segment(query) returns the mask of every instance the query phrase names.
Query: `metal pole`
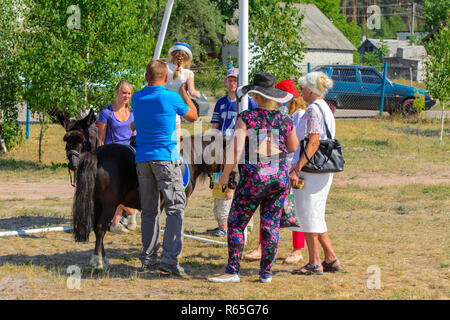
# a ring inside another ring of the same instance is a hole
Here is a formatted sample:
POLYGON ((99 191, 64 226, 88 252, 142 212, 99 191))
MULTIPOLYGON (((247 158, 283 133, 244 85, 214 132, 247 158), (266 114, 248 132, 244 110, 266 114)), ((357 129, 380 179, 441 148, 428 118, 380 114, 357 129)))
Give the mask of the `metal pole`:
POLYGON ((414 23, 415 7, 415 3, 412 3, 411 16, 411 33, 413 36, 414 32, 414 23))
POLYGON ((380 116, 382 115, 384 106, 385 89, 386 85, 387 69, 387 62, 385 62, 384 65, 383 79, 382 90, 380 105, 380 116))
POLYGON ((156 60, 160 58, 160 56, 165 37, 173 5, 174 1, 175 0, 168 0, 165 9, 164 15, 157 42, 153 58, 153 60, 156 60))
POLYGON ((13 231, 1 232, 0 233, 0 237, 12 236, 25 235, 32 234, 49 232, 62 231, 69 231, 73 229, 73 227, 71 226, 62 226, 60 227, 53 227, 47 228, 31 229, 25 230, 21 229, 13 231))
POLYGON ((224 246, 227 246, 227 243, 225 242, 221 242, 214 240, 212 240, 204 238, 188 235, 185 234, 183 235, 186 239, 187 238, 195 240, 206 243, 212 243, 224 246))
MULTIPOLYGON (((66 232, 73 230, 73 226, 60 226, 58 227, 43 228, 33 229, 29 229, 27 230, 21 229, 13 231, 0 232, 0 237, 15 236, 20 236, 32 234, 51 232, 65 231, 66 232)), ((220 245, 225 246, 227 246, 227 243, 209 239, 183 234, 184 237, 206 243, 211 243, 220 245)), ((160 232, 164 232, 163 228, 160 232)))
POLYGON ((27 100, 26 117, 26 139, 29 140, 30 140, 30 114, 29 103, 27 100))
MULTIPOLYGON (((248 27, 248 0, 239 0, 239 86, 243 86, 248 84, 248 27)), ((239 104, 239 113, 248 109, 248 99, 242 99, 239 104)))
MULTIPOLYGON (((29 101, 27 101, 26 118, 26 139, 29 140, 30 138, 30 114, 29 101)), ((27 85, 28 89, 30 89, 30 84, 27 85)))
POLYGON ((413 80, 412 67, 410 67, 410 86, 413 87, 413 80))

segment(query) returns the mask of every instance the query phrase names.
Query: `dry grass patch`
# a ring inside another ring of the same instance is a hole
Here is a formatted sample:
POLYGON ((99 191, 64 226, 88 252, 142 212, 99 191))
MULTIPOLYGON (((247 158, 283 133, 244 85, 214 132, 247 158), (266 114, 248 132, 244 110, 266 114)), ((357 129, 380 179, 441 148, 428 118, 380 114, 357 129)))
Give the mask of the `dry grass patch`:
MULTIPOLYGON (((419 125, 415 120, 383 119, 337 119, 337 136, 344 146, 344 154, 347 162, 345 172, 335 175, 327 206, 327 222, 333 246, 345 269, 342 273, 308 277, 292 275, 291 270, 300 266, 288 266, 280 263, 290 253, 292 244, 291 231, 281 229, 278 259, 273 268, 274 274, 273 282, 269 285, 258 283, 259 262, 242 261, 241 284, 225 285, 206 282, 206 278, 223 272, 227 261, 227 250, 225 246, 203 243, 185 238, 180 262, 189 275, 182 279, 166 276, 158 272, 138 273, 141 244, 140 229, 125 235, 106 234, 105 247, 112 266, 109 271, 99 271, 88 267, 88 261, 94 247, 94 234, 89 243, 74 243, 72 234, 63 232, 42 234, 20 237, 0 238, 0 299, 281 299, 449 299, 449 204, 449 146, 447 138, 440 147, 438 141, 439 121, 428 120, 419 125), (77 265, 81 270, 81 290, 72 290, 67 287, 67 267, 77 265), (380 271, 381 288, 373 291, 367 287, 367 281, 372 274, 367 271, 370 266, 377 266, 380 271)), ((60 164, 65 162, 62 127, 54 124, 47 133, 48 141, 44 151, 44 164, 37 164, 36 129, 32 127, 32 138, 28 144, 0 159, 0 231, 11 230, 17 227, 38 227, 70 224, 71 190, 62 192, 62 186, 69 186, 66 169, 52 163, 60 164), (53 187, 50 193, 38 192, 45 188, 46 184, 53 187), (36 189, 28 188, 33 184, 36 189)), ((211 237, 204 232, 217 225, 213 217, 211 193, 207 181, 200 184, 189 201, 185 214, 185 233, 221 241, 227 239, 211 237)), ((250 250, 258 246, 259 214, 257 213, 245 250, 250 250)), ((192 133, 193 124, 182 124, 192 133)), ((162 214, 162 226, 166 217, 162 214)))

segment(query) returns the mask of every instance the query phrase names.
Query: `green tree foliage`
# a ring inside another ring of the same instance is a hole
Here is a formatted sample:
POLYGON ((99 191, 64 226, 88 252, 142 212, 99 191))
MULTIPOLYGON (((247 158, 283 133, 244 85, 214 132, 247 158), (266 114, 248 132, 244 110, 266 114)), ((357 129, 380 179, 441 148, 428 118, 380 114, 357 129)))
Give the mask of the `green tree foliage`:
POLYGON ((77 20, 76 11, 67 11, 74 1, 66 0, 56 2, 49 0, 30 2, 30 12, 25 21, 25 28, 29 31, 26 38, 27 48, 22 58, 27 61, 24 77, 31 83, 30 89, 25 91, 25 96, 30 102, 33 111, 47 111, 64 104, 69 111, 78 111, 82 107, 94 106, 101 110, 113 100, 115 84, 121 79, 125 79, 138 86, 143 83, 143 71, 153 51, 155 41, 153 34, 145 33, 141 19, 142 11, 139 2, 129 0, 77 1, 79 9, 79 29, 70 23, 77 20))
MULTIPOLYGON (((184 42, 190 44, 196 65, 202 60, 207 60, 208 53, 215 53, 220 51, 220 47, 222 43, 221 39, 225 32, 225 24, 222 18, 222 14, 218 7, 218 1, 202 0, 176 0, 174 3, 161 55, 161 58, 167 58, 168 49, 176 42, 184 42)), ((147 6, 154 8, 154 15, 148 17, 147 22, 158 35, 160 29, 166 4, 166 1, 161 1, 149 0, 147 6)))
POLYGON ((249 10, 250 19, 249 24, 249 32, 250 50, 253 52, 254 56, 251 62, 251 68, 250 79, 258 72, 270 72, 279 80, 290 78, 297 79, 300 75, 298 67, 304 58, 304 44, 298 35, 303 17, 297 8, 288 3, 284 6, 280 6, 276 0, 253 0, 249 10))
POLYGON ((399 15, 394 14, 388 18, 381 16, 381 20, 380 29, 367 30, 367 38, 386 39, 396 39, 398 31, 405 31, 410 30, 408 26, 399 15))
POLYGON ((425 81, 427 89, 432 93, 434 97, 440 99, 442 104, 448 102, 450 94, 450 39, 449 26, 447 25, 441 28, 439 32, 434 35, 433 39, 427 42, 426 46, 428 57, 425 61, 426 73, 426 77, 425 81))
POLYGON ((423 14, 425 19, 425 25, 427 31, 431 31, 438 26, 444 21, 450 17, 450 0, 425 0, 424 3, 425 9, 423 14))
POLYGON ((376 68, 380 71, 382 71, 383 67, 383 62, 382 64, 383 57, 388 56, 389 54, 389 49, 387 45, 384 41, 381 41, 380 47, 374 51, 372 52, 365 53, 364 55, 360 56, 360 62, 364 65, 371 66, 376 68))
POLYGON ((426 43, 427 54, 429 55, 425 62, 426 75, 425 82, 427 88, 432 93, 434 97, 440 100, 442 107, 442 117, 440 138, 440 142, 442 142, 444 123, 444 110, 448 105, 450 94, 450 41, 449 24, 441 27, 438 33, 435 34, 433 38, 426 43))
POLYGON ((234 13, 237 8, 238 10, 239 4, 239 0, 211 0, 211 2, 216 2, 217 6, 221 12, 223 19, 225 22, 231 24, 235 22, 233 18, 234 18, 234 13))
POLYGON ((115 85, 121 79, 126 79, 138 88, 144 83, 143 75, 146 65, 151 58, 155 41, 154 34, 146 32, 143 21, 143 7, 140 2, 129 0, 78 0, 76 7, 71 0, 54 1, 50 0, 30 1, 27 4, 29 11, 24 20, 24 37, 25 49, 20 58, 24 62, 22 70, 25 83, 31 83, 30 87, 24 91, 24 98, 29 101, 31 110, 39 115, 41 126, 41 140, 45 130, 46 114, 55 108, 65 106, 66 110, 75 115, 91 107, 95 107, 98 111, 104 108, 113 100, 115 85))
POLYGON ((22 90, 22 80, 20 77, 20 56, 23 50, 22 39, 22 33, 23 29, 20 22, 25 10, 20 1, 14 0, 4 0, 0 8, 0 63, 1 67, 0 78, 0 124, 2 127, 0 141, 3 137, 8 150, 22 141, 22 132, 17 119, 19 111, 20 94, 22 90))

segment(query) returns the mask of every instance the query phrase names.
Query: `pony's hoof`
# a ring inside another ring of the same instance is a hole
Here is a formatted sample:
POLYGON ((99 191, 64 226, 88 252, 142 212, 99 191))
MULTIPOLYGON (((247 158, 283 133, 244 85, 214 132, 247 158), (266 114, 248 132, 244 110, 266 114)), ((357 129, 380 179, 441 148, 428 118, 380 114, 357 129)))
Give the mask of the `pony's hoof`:
POLYGON ((104 268, 105 268, 109 269, 110 267, 111 266, 109 261, 107 257, 103 257, 103 264, 104 268))
POLYGON ((92 255, 90 261, 91 268, 92 267, 96 269, 102 269, 110 267, 109 262, 106 258, 100 256, 92 255))

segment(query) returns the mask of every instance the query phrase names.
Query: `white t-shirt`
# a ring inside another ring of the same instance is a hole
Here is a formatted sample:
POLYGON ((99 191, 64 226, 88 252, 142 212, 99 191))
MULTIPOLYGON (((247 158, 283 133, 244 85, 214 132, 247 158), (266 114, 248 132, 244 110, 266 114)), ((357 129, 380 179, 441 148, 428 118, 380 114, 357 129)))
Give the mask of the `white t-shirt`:
MULTIPOLYGON (((305 125, 305 121, 304 117, 305 111, 300 109, 293 114, 291 116, 292 119, 296 130, 296 134, 299 142, 304 138, 305 125)), ((292 152, 292 158, 290 157, 287 159, 290 161, 289 166, 291 169, 293 165, 298 162, 299 158, 300 148, 300 144, 299 146, 293 154, 292 152)))
MULTIPOLYGON (((334 117, 330 108, 327 104, 324 99, 316 99, 313 103, 309 105, 306 112, 304 111, 296 116, 295 112, 293 116, 292 115, 296 129, 297 138, 300 142, 308 136, 307 131, 307 122, 308 120, 315 123, 315 125, 318 125, 320 129, 320 141, 327 138, 325 125, 324 124, 323 117, 317 104, 321 107, 325 116, 325 120, 332 136, 329 138, 334 138, 335 134, 335 121, 334 117), (317 116, 314 120, 308 119, 308 115, 305 113, 311 114, 312 110, 308 110, 312 108, 317 116)), ((299 159, 300 145, 295 152, 292 160, 292 164, 297 163, 299 159)))
POLYGON ((180 71, 178 77, 174 80, 173 81, 173 76, 177 68, 177 66, 172 63, 167 63, 168 71, 168 81, 166 84, 166 88, 171 91, 178 92, 182 84, 186 82, 189 78, 193 78, 194 74, 191 70, 180 67, 180 71))
MULTIPOLYGON (((165 87, 169 90, 172 91, 179 93, 180 86, 181 87, 189 78, 193 78, 194 74, 191 70, 180 67, 180 71, 177 78, 173 81, 173 76, 177 68, 178 67, 174 64, 169 62, 167 62, 168 72, 168 80, 165 87)), ((176 123, 177 125, 181 123, 180 115, 179 117, 177 114, 176 119, 176 123)))
MULTIPOLYGON (((314 108, 318 115, 320 123, 320 140, 327 139, 327 135, 325 126, 324 122, 325 120, 331 135, 330 139, 334 139, 335 135, 335 119, 333 114, 330 108, 326 102, 322 99, 317 99, 310 105, 309 105, 307 109, 312 108, 314 108), (320 105, 325 117, 325 119, 323 119, 322 113, 317 105, 320 105)), ((306 127, 305 130, 306 132, 306 127)))

